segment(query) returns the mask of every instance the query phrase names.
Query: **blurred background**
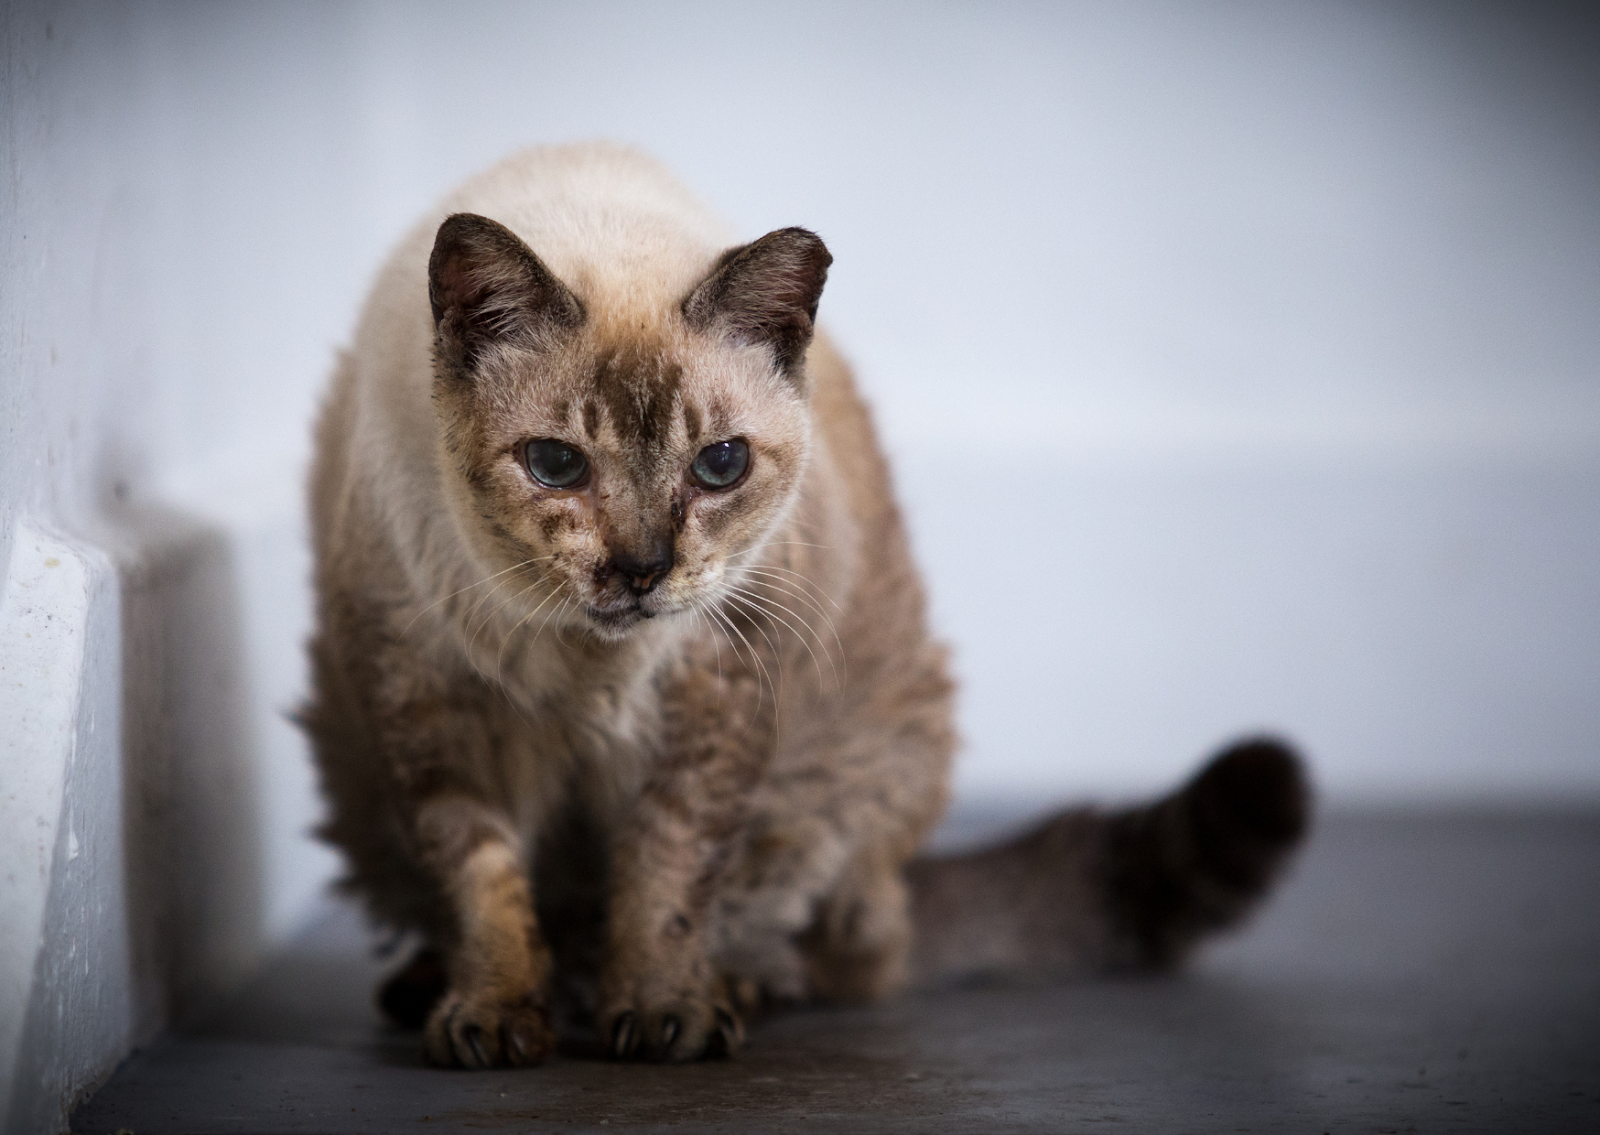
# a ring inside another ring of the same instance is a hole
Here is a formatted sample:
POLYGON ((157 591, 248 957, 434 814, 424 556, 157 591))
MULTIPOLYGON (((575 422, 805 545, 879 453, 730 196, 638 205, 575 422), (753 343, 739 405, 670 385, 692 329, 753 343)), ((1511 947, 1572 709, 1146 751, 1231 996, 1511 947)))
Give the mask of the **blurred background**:
MULTIPOLYGON (((0 772, 13 789, 5 966, 19 1022, 64 988, 44 963, 61 934, 125 943, 106 966, 167 974, 163 988, 224 987, 306 915, 336 864, 305 836, 319 809, 304 746, 285 716, 304 692, 309 603, 301 486, 319 393, 381 259, 422 210, 464 177, 522 146, 602 136, 657 155, 746 238, 793 223, 820 231, 836 257, 821 314, 872 402, 962 686, 958 802, 1009 805, 1154 792, 1237 733, 1271 729, 1303 744, 1331 806, 1515 805, 1600 799, 1600 53, 1593 7, 1470 3, 676 4, 47 4, 5 3, 5 196, 0 491, 12 726, 0 772), (125 891, 122 937, 101 935, 84 902, 112 885, 125 891), (181 947, 135 925, 157 908, 199 929, 181 947), (72 581, 38 566, 68 556, 72 581)), ((169 996, 134 990, 123 1032, 147 1031, 169 996)))

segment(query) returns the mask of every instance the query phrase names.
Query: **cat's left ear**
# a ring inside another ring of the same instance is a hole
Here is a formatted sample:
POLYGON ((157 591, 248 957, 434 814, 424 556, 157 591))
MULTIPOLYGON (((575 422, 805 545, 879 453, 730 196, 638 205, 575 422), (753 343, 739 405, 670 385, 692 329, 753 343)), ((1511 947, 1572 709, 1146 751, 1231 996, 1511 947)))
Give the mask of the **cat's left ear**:
POLYGON ((553 274, 522 240, 498 222, 475 214, 462 213, 450 216, 440 225, 429 262, 429 296, 436 330, 436 345, 441 363, 469 376, 485 350, 498 343, 538 350, 553 334, 579 326, 585 317, 582 304, 565 284, 553 274))
POLYGON ((832 257, 819 237, 804 228, 785 228, 770 233, 751 244, 730 249, 719 258, 708 277, 693 289, 682 305, 682 313, 692 329, 725 333, 739 342, 770 345, 780 369, 796 377, 814 333, 815 316, 832 257))

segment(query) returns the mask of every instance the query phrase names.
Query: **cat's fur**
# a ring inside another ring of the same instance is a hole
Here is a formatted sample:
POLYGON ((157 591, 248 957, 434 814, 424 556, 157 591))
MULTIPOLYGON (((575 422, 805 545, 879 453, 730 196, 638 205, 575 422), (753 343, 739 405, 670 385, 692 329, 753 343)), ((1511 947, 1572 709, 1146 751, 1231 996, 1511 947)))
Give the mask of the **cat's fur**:
POLYGON ((615 1054, 681 1060, 737 1047, 743 1014, 764 998, 860 999, 974 969, 1168 965, 1203 931, 1238 918, 1304 828, 1305 794, 1296 759, 1272 741, 1244 745, 1166 803, 1123 813, 1067 812, 1033 835, 982 855, 935 862, 912 857, 945 806, 953 737, 945 655, 926 630, 923 594, 869 420, 840 358, 812 324, 831 256, 811 232, 787 228, 741 248, 654 163, 620 148, 593 145, 527 151, 468 183, 411 233, 382 271, 319 422, 312 497, 319 627, 312 647, 315 694, 305 713, 332 812, 323 832, 346 853, 349 883, 380 922, 422 932, 430 946, 384 993, 391 1014, 423 1023, 429 1059, 465 1067, 538 1062, 553 1049, 553 996, 587 1011, 615 1054), (589 480, 568 490, 542 487, 524 465, 524 442, 553 437, 588 456, 589 480), (734 438, 749 444, 749 470, 732 489, 706 489, 687 473, 701 447, 734 438))

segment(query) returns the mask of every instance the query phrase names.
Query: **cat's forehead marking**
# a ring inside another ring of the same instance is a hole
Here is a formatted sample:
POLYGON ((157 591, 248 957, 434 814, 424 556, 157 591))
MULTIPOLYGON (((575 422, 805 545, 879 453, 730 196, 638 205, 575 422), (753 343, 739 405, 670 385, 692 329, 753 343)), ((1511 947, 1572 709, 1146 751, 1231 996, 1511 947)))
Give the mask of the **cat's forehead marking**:
POLYGON ((689 399, 683 399, 682 410, 685 426, 686 435, 691 445, 697 442, 701 435, 702 421, 699 409, 689 399))
POLYGON ((682 365, 658 349, 629 346, 603 351, 596 362, 593 385, 619 440, 648 447, 665 439, 671 429, 673 412, 678 402, 683 375, 682 365))

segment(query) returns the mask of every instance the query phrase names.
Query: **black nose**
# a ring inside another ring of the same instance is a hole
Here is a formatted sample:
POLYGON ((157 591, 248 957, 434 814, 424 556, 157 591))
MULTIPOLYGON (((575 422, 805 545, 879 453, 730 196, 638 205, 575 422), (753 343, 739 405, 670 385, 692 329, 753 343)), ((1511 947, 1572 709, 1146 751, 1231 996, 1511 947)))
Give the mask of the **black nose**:
POLYGON ((632 593, 641 596, 649 592, 671 571, 674 562, 672 544, 665 542, 641 555, 625 552, 613 554, 611 566, 614 572, 621 576, 632 593))

